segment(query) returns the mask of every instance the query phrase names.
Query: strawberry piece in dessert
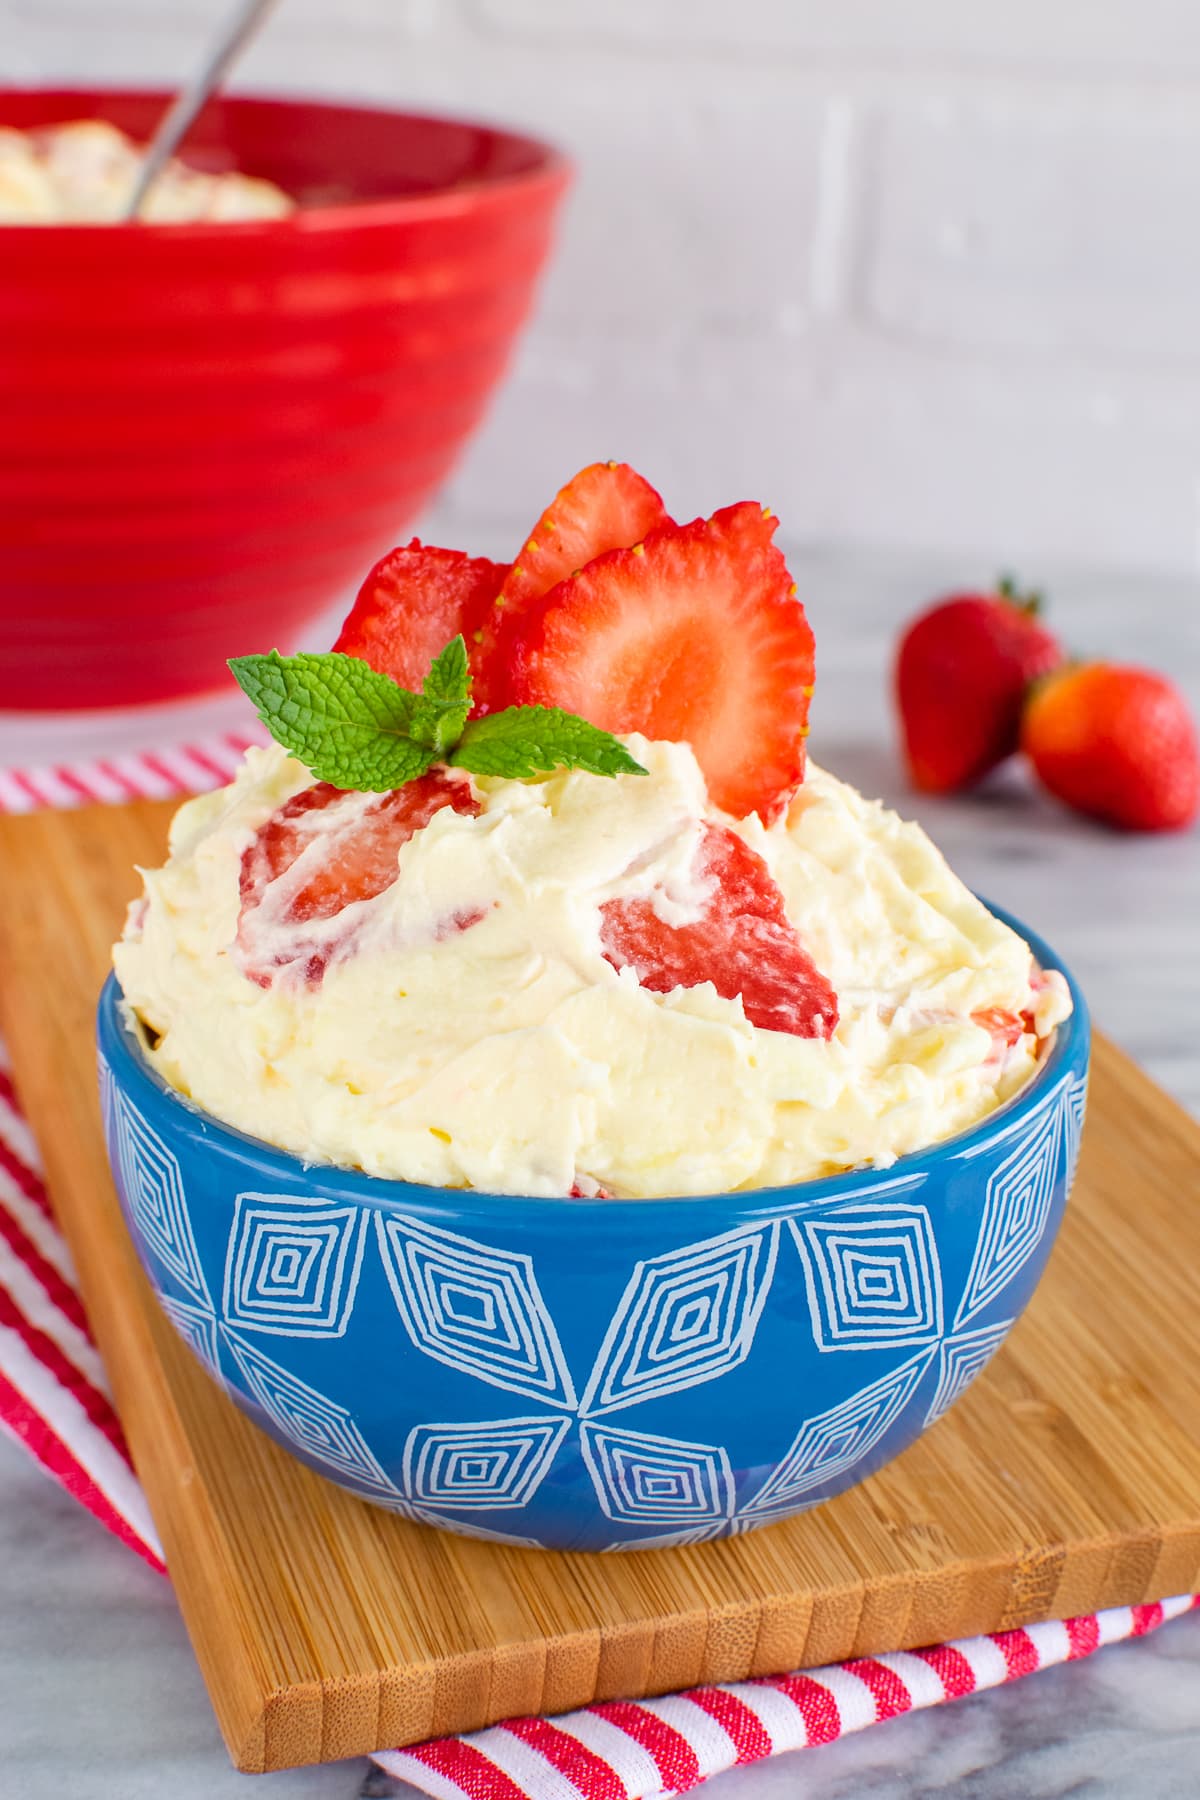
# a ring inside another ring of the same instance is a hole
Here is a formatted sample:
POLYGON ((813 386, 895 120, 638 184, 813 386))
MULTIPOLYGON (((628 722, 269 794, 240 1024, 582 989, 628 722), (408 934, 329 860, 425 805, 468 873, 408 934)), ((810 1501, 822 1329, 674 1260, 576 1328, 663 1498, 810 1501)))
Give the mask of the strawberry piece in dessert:
MULTIPOLYGON (((267 988, 286 970, 315 986, 335 956, 345 955, 363 921, 359 913, 340 930, 328 928, 348 908, 376 898, 397 879, 399 850, 447 804, 460 813, 479 813, 468 781, 435 770, 388 794, 352 793, 321 782, 293 796, 264 823, 242 857, 239 887, 241 906, 235 950, 243 974, 267 988)), ((480 913, 455 915, 438 935, 476 923, 480 913)))
POLYGON ((832 985, 815 965, 786 914, 781 893, 762 858, 733 831, 706 824, 699 849, 697 875, 712 887, 700 919, 681 927, 666 923, 648 899, 609 901, 602 906, 601 940, 606 958, 615 968, 633 967, 642 986, 660 994, 710 981, 723 998, 741 998, 746 1017, 755 1027, 811 1038, 830 1039, 838 1023, 838 1000, 832 985))
POLYGON ((1015 1047, 1022 1035, 1035 1033, 1035 1023, 1031 1012, 1016 1013, 1002 1008, 991 1008, 974 1011, 971 1015, 971 1022, 992 1034, 994 1048, 1005 1049, 1015 1047))
POLYGON ((422 545, 415 537, 409 544, 392 550, 369 572, 333 648, 364 661, 411 692, 419 692, 434 658, 456 635, 462 635, 472 656, 477 634, 509 572, 508 566, 452 550, 422 545))
POLYGON ((606 462, 587 466, 560 490, 534 527, 508 574, 482 629, 478 697, 485 710, 499 710, 510 702, 504 690, 504 660, 498 648, 527 608, 544 593, 606 551, 636 545, 653 530, 670 521, 659 493, 626 463, 606 462))
POLYGON ((1018 1013, 1001 1008, 979 1009, 971 1014, 971 1022, 991 1035, 991 1048, 985 1067, 996 1068, 1003 1066, 1009 1053, 1025 1034, 1036 1035, 1036 1021, 1031 1010, 1018 1013))
POLYGON ((778 521, 755 502, 743 502, 686 525, 661 527, 636 546, 606 553, 532 603, 501 647, 506 657, 506 685, 510 701, 560 707, 612 733, 639 731, 652 739, 690 741, 716 806, 739 818, 756 810, 767 824, 782 812, 804 777, 804 742, 814 674, 814 637, 782 554, 771 540, 778 521))

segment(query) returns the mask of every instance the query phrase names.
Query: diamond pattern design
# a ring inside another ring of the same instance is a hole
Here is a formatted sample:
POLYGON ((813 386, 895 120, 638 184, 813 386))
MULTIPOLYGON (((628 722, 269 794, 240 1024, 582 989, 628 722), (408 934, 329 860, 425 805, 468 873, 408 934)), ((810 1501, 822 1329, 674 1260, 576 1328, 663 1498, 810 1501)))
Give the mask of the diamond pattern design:
POLYGON ((212 1304, 189 1220, 180 1169, 176 1158, 129 1101, 114 1087, 110 1091, 111 1137, 125 1198, 139 1234, 152 1255, 201 1307, 211 1310, 212 1304))
POLYGON ((1087 1074, 1067 1084, 1063 1100, 1062 1126, 1065 1155, 1065 1173, 1068 1192, 1073 1184, 1078 1164, 1087 1097, 1087 1074))
MULTIPOLYGON (((580 1399, 532 1259, 407 1215, 291 1194, 238 1193, 227 1239, 219 1310, 214 1305, 189 1218, 179 1161, 99 1061, 100 1103, 125 1204, 141 1251, 170 1281, 162 1302, 170 1321, 197 1357, 234 1390, 245 1389, 282 1439, 347 1486, 405 1518, 507 1544, 534 1547, 540 1539, 494 1529, 492 1514, 554 1539, 554 1515, 568 1486, 591 1482, 589 1545, 620 1552, 701 1544, 818 1504, 893 1449, 923 1407, 925 1426, 940 1418, 979 1373, 1009 1333, 1016 1302, 1002 1297, 1045 1240, 1058 1179, 1073 1177, 1084 1120, 1086 1078, 1065 1078, 1020 1122, 1002 1121, 986 1150, 987 1179, 975 1244, 953 1245, 970 1269, 951 1324, 931 1209, 920 1203, 923 1174, 858 1182, 858 1192, 798 1200, 786 1216, 753 1222, 634 1262, 627 1251, 609 1295, 625 1282, 608 1318, 571 1320, 586 1359, 575 1371, 582 1378, 591 1363, 580 1399), (390 1477, 339 1394, 354 1359, 391 1334, 385 1352, 436 1421, 407 1427, 402 1456, 379 1439, 390 1477), (788 1380, 780 1333, 801 1346, 809 1327, 820 1358, 797 1393, 793 1416, 811 1410, 780 1462, 769 1464, 779 1445, 740 1428, 755 1381, 788 1380), (711 1424, 703 1395, 691 1416, 724 1444, 625 1429, 630 1410, 745 1371, 730 1389, 715 1395, 711 1424), (296 1363, 316 1386, 276 1362, 261 1347, 264 1337, 348 1341, 310 1344, 296 1363), (396 1326, 364 1318, 394 1304, 403 1333, 420 1355, 457 1372, 464 1383, 440 1381, 431 1368, 423 1378, 396 1326), (498 1403, 506 1417, 481 1419, 489 1401, 475 1382, 522 1398, 498 1403), (753 1496, 737 1505, 733 1462, 753 1496), (368 1275, 356 1333, 350 1330, 364 1270, 368 1275), (374 1266, 373 1234, 391 1305, 374 1266), (838 1352, 876 1352, 867 1364, 838 1352)), ((552 1263, 561 1318, 573 1307, 572 1266, 552 1263)))
POLYGON ((707 1542, 727 1534, 729 1527, 727 1521, 721 1520, 717 1524, 699 1527, 695 1529, 654 1535, 641 1538, 620 1540, 603 1548, 600 1554, 611 1554, 645 1550, 674 1549, 707 1542))
POLYGON ((727 1374, 747 1358, 772 1278, 777 1253, 778 1223, 738 1230, 637 1263, 600 1350, 582 1405, 585 1412, 617 1409, 694 1386, 727 1374))
POLYGON ((876 1446, 910 1399, 931 1357, 924 1351, 843 1402, 805 1422, 777 1469, 750 1503, 742 1509, 741 1518, 759 1520, 794 1510, 808 1493, 822 1487, 853 1466, 876 1446))
POLYGON ((341 1336, 346 1330, 359 1280, 368 1218, 367 1209, 290 1196, 244 1193, 237 1196, 225 1267, 223 1312, 226 1322, 239 1329, 291 1337, 341 1336))
POLYGON ((544 1417, 438 1425, 419 1425, 412 1430, 406 1442, 403 1463, 405 1489, 414 1503, 459 1509, 520 1508, 527 1504, 539 1487, 570 1424, 569 1418, 544 1417))
POLYGON ((926 1427, 942 1416, 966 1390, 995 1352, 1011 1328, 1014 1320, 1007 1320, 947 1339, 940 1347, 938 1386, 925 1418, 926 1427))
POLYGON ((728 1519, 733 1507, 733 1481, 728 1456, 721 1446, 691 1443, 618 1429, 603 1422, 581 1424, 581 1450, 603 1512, 614 1521, 694 1528, 728 1519))
POLYGON ((412 1343, 427 1356, 499 1388, 564 1407, 575 1407, 576 1395, 553 1321, 538 1288, 530 1255, 494 1248, 408 1218, 380 1213, 376 1219, 380 1250, 395 1302, 412 1343))
POLYGON ((211 1312, 162 1294, 160 1304, 193 1354, 220 1378, 220 1369, 216 1318, 211 1312))
POLYGON ((1049 1218, 1057 1169, 1062 1095, 1056 1091, 1005 1161, 993 1173, 988 1182, 979 1237, 962 1298, 954 1322, 955 1331, 992 1303, 1013 1279, 1038 1246, 1049 1218))
POLYGON ((115 1086, 110 1067, 106 1059, 98 1053, 97 1060, 97 1067, 100 1110, 106 1138, 111 1142, 114 1138, 115 1098, 115 1086))
POLYGON ((254 1398, 284 1435, 349 1481, 387 1494, 396 1492, 348 1412, 273 1362, 259 1350, 223 1325, 221 1334, 254 1398))
POLYGON ((472 1536, 486 1541, 514 1547, 539 1549, 543 1547, 539 1539, 500 1531, 479 1525, 472 1519, 445 1517, 426 1508, 411 1507, 405 1509, 407 1515, 422 1523, 459 1534, 465 1532, 472 1536))
POLYGON ((814 1339, 821 1351, 899 1348, 937 1340, 943 1325, 942 1282, 932 1223, 924 1205, 876 1201, 840 1206, 819 1216, 789 1221, 789 1227, 804 1262, 814 1339))

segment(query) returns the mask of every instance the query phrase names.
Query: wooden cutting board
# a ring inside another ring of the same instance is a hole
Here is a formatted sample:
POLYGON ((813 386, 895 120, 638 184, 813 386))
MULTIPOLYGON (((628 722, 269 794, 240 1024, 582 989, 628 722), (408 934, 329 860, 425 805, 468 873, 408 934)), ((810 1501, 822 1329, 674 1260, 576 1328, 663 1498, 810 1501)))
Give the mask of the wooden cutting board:
POLYGON ((93 1069, 92 1008, 126 904, 139 885, 132 865, 161 861, 170 806, 143 805, 0 819, 0 1019, 133 1451, 164 1544, 178 1598, 226 1740, 237 1766, 255 1772, 359 1754, 520 1715, 815 1664, 1200 1589, 1200 1129, 1111 1044, 1098 1040, 1079 1180, 1056 1251, 1031 1309, 968 1396, 901 1458, 862 1486, 815 1511, 755 1534, 690 1549, 595 1557, 526 1551, 458 1538, 404 1522, 323 1483, 239 1416, 184 1349, 157 1308, 126 1239, 102 1148, 93 1069))

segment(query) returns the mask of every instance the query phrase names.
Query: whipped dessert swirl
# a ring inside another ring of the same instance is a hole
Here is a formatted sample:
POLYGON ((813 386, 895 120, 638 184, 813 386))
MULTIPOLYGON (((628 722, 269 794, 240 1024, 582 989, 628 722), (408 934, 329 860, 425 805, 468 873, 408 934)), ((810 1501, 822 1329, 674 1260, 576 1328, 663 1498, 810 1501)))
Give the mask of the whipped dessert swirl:
POLYGON ((579 1190, 637 1197, 704 1193, 798 1181, 861 1165, 883 1166, 975 1124, 1026 1084, 1071 1001, 1062 976, 1037 969, 1028 946, 964 887, 923 832, 810 763, 803 786, 771 826, 718 812, 690 747, 629 736, 625 744, 649 773, 602 780, 576 769, 531 781, 441 772, 399 791, 409 814, 382 849, 380 816, 370 837, 382 861, 365 883, 349 826, 388 795, 321 795, 308 770, 277 747, 252 751, 232 787, 188 802, 175 818, 166 866, 149 872, 113 960, 130 1009, 151 1033, 151 1064, 206 1112, 305 1159, 433 1185, 548 1196, 579 1190), (802 953, 807 971, 784 970, 807 1010, 787 1019, 748 975, 749 997, 727 993, 729 939, 746 934, 745 894, 733 934, 722 923, 722 878, 700 852, 710 831, 736 840, 748 853, 738 867, 783 906, 757 960, 802 953), (710 978, 655 990, 653 918, 713 959, 710 978))
POLYGON ((1023 1088, 1072 1002, 1062 976, 1036 968, 1029 946, 965 888, 924 833, 807 760, 815 640, 766 506, 745 500, 681 525, 635 469, 616 462, 589 464, 559 491, 509 564, 411 541, 371 570, 331 652, 237 656, 229 665, 277 743, 251 752, 232 787, 184 805, 173 824, 167 865, 149 873, 113 959, 129 1008, 163 1077, 211 1115, 300 1157, 418 1183, 545 1197, 579 1193, 644 1198, 761 1188, 894 1161, 974 1125, 1023 1088))
MULTIPOLYGON (((113 125, 102 120, 79 120, 27 131, 0 127, 0 224, 69 224, 114 222, 124 218, 139 174, 144 149, 113 125)), ((152 186, 139 216, 148 223, 239 221, 281 217, 294 210, 294 202, 272 182, 235 172, 206 173, 173 158, 152 186)))

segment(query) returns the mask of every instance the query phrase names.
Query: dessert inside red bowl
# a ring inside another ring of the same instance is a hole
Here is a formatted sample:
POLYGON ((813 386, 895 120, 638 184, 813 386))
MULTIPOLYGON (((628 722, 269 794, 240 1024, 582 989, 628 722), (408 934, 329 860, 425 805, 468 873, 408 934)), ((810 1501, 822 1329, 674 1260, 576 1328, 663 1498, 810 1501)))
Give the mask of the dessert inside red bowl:
POLYGON ((308 619, 355 589, 363 573, 438 489, 483 415, 528 312, 569 175, 563 157, 525 135, 467 121, 316 102, 224 94, 209 103, 191 131, 173 184, 152 192, 149 219, 114 219, 128 143, 145 143, 171 98, 156 92, 0 89, 0 192, 11 191, 1 232, 0 379, 6 429, 0 445, 0 709, 57 709, 147 704, 227 686, 231 643, 296 643, 308 619), (11 190, 43 183, 20 214, 11 190))
POLYGON ((113 960, 158 1072, 213 1116, 303 1157, 428 1184, 537 1195, 599 1192, 637 1198, 772 1186, 898 1158, 973 1125, 1025 1085, 1071 1003, 1065 983, 956 879, 926 835, 806 759, 814 641, 767 508, 745 501, 682 525, 628 465, 586 468, 555 497, 509 565, 410 542, 372 569, 331 654, 239 657, 232 666, 277 742, 249 753, 237 781, 180 809, 166 866, 149 873, 113 960))
MULTIPOLYGON (((125 219, 147 148, 107 119, 75 119, 27 131, 0 126, 0 225, 99 223, 125 219)), ((295 203, 277 184, 235 169, 212 173, 192 168, 178 158, 172 158, 152 185, 138 216, 147 224, 280 218, 293 210, 295 203)))

